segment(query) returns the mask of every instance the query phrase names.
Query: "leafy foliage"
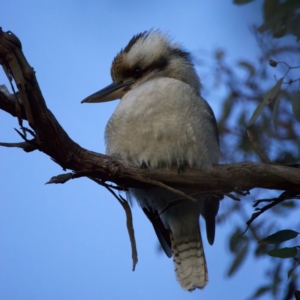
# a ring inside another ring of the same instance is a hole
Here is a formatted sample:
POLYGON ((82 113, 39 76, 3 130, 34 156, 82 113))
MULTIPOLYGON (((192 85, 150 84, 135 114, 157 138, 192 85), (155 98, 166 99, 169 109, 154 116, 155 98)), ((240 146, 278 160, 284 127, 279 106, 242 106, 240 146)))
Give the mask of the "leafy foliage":
MULTIPOLYGON (((256 61, 251 61, 247 58, 242 59, 234 64, 228 57, 225 51, 220 49, 216 50, 209 64, 207 58, 198 60, 200 79, 211 73, 214 80, 211 87, 206 87, 208 91, 222 91, 216 96, 208 93, 204 96, 210 99, 219 97, 221 107, 218 126, 220 131, 222 152, 226 154, 227 163, 246 160, 262 160, 255 151, 247 135, 247 128, 251 128, 257 142, 269 159, 273 162, 292 165, 299 168, 300 154, 300 90, 300 47, 294 39, 286 38, 287 34, 294 34, 299 41, 300 35, 300 23, 294 28, 295 20, 300 20, 299 15, 300 1, 285 1, 265 0, 263 6, 264 24, 257 29, 253 27, 252 31, 260 51, 256 61)), ((221 214, 217 217, 219 224, 230 219, 232 226, 228 244, 229 249, 232 254, 232 260, 228 267, 227 276, 235 276, 239 269, 250 255, 260 260, 269 260, 269 267, 265 269, 265 280, 248 299, 257 299, 264 295, 268 295, 275 299, 294 299, 298 297, 300 273, 297 267, 300 262, 298 246, 292 245, 279 249, 279 244, 299 239, 300 225, 300 219, 297 215, 299 195, 286 195, 286 192, 275 192, 259 190, 254 190, 244 201, 223 201, 221 214), (256 201, 253 206, 259 211, 262 202, 271 202, 283 196, 289 196, 273 205, 251 224, 247 232, 243 234, 252 211, 249 205, 251 199, 256 201), (283 227, 296 229, 279 230, 283 227)), ((236 1, 235 4, 244 4, 252 1, 236 1)))
POLYGON ((292 258, 296 256, 297 254, 297 247, 286 247, 284 248, 271 250, 267 252, 267 254, 274 257, 283 258, 292 258))
MULTIPOLYGON (((281 77, 271 89, 267 91, 265 95, 263 96, 263 100, 256 108, 247 124, 248 129, 256 120, 261 114, 264 108, 268 105, 275 101, 277 102, 278 99, 281 91, 281 87, 284 79, 284 77, 281 77)), ((276 107, 278 110, 278 105, 276 107)), ((279 105, 279 100, 278 103, 279 105)))
POLYGON ((288 240, 293 239, 297 237, 299 233, 295 231, 291 230, 281 230, 259 241, 260 244, 279 244, 288 240))
MULTIPOLYGON (((283 1, 277 0, 264 0, 263 9, 263 15, 264 21, 262 25, 257 29, 261 33, 270 32, 274 38, 281 38, 285 36, 290 34, 295 36, 298 42, 300 39, 300 4, 299 0, 287 0, 283 1)), ((247 4, 253 1, 250 0, 234 0, 234 4, 247 4)))

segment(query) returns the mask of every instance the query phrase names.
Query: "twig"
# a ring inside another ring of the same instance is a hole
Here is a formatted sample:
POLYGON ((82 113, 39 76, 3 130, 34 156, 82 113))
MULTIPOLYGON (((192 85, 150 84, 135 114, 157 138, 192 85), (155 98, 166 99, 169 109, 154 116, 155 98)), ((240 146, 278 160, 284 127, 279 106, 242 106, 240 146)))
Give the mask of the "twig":
POLYGON ((240 191, 236 190, 234 191, 237 195, 238 194, 242 196, 250 195, 250 194, 249 190, 245 191, 240 191))
MULTIPOLYGON (((261 203, 265 202, 269 203, 278 200, 279 198, 282 199, 286 200, 293 199, 297 200, 300 199, 300 195, 293 194, 287 192, 283 192, 278 198, 265 199, 255 200, 253 206, 254 207, 256 207, 261 203)), ((260 208, 256 208, 256 210, 260 210, 260 208)))
POLYGON ((96 179, 88 177, 92 180, 98 184, 104 186, 118 201, 122 206, 125 212, 126 216, 126 223, 129 236, 131 245, 132 255, 133 266, 132 267, 132 271, 135 271, 135 268, 138 261, 138 256, 134 231, 132 214, 131 209, 128 203, 122 196, 118 196, 113 190, 110 186, 96 179))
MULTIPOLYGON (((11 89, 12 89, 15 101, 15 110, 18 120, 18 122, 21 128, 23 127, 23 120, 21 116, 21 104, 17 93, 14 88, 13 81, 14 79, 12 74, 9 68, 5 63, 2 63, 2 66, 5 73, 10 83, 11 89)), ((24 134, 25 135, 26 135, 25 131, 24 134)))
MULTIPOLYGON (((129 236, 131 245, 132 253, 132 260, 133 262, 132 271, 135 271, 135 268, 138 261, 138 254, 137 250, 135 237, 134 232, 133 221, 131 209, 127 201, 121 196, 120 197, 123 201, 124 202, 120 202, 124 209, 126 214, 126 223, 129 236)), ((109 190, 115 194, 114 191, 107 187, 108 191, 109 190)))
POLYGON ((141 182, 147 183, 153 185, 158 186, 165 189, 170 191, 176 194, 193 202, 197 201, 196 200, 196 199, 177 189, 171 187, 159 181, 153 180, 147 178, 143 178, 139 176, 140 177, 132 177, 132 178, 141 182))
POLYGON ((255 202, 253 206, 254 207, 256 207, 259 203, 266 202, 271 202, 271 203, 261 208, 255 208, 256 212, 252 214, 251 218, 246 222, 247 226, 245 230, 241 235, 243 235, 248 229, 254 220, 260 216, 263 213, 269 209, 282 202, 291 199, 300 199, 300 195, 294 193, 288 192, 283 192, 278 198, 266 199, 262 199, 254 201, 255 202))
MULTIPOLYGON (((212 197, 212 196, 216 197, 220 200, 224 199, 224 195, 229 197, 235 200, 240 201, 240 199, 230 194, 227 194, 217 193, 213 191, 212 192, 196 193, 191 194, 194 198, 196 197, 203 198, 208 197, 212 197)), ((175 205, 183 201, 184 201, 185 198, 176 198, 169 202, 165 206, 159 213, 158 216, 162 215, 166 210, 175 205)), ((196 199, 196 201, 202 201, 202 199, 196 199)))
POLYGON ((232 200, 239 201, 240 201, 240 198, 237 197, 229 193, 224 193, 224 195, 232 199, 232 200))
POLYGON ((7 147, 11 147, 20 148, 24 150, 26 152, 31 152, 38 149, 38 147, 34 139, 31 140, 26 142, 12 143, 6 143, 0 142, 0 146, 7 147))
POLYGON ((73 177, 73 173, 69 173, 71 172, 67 173, 66 173, 51 177, 49 181, 44 184, 63 184, 71 179, 75 179, 73 177))

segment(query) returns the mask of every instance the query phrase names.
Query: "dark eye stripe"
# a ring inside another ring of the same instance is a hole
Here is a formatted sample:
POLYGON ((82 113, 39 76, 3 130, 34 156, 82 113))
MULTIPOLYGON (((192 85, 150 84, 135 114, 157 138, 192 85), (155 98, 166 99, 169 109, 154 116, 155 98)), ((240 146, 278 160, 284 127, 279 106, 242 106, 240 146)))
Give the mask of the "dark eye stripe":
POLYGON ((133 78, 137 79, 154 70, 160 70, 164 69, 167 65, 168 64, 168 60, 164 57, 161 57, 150 65, 144 68, 143 68, 138 65, 134 66, 136 67, 130 68, 122 69, 120 76, 124 80, 129 78, 133 78))

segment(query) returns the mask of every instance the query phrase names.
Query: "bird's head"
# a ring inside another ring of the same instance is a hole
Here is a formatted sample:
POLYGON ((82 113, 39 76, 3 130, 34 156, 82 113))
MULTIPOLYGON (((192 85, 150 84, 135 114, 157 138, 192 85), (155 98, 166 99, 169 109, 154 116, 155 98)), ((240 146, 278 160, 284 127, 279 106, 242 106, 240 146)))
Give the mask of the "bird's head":
POLYGON ((157 30, 150 30, 136 35, 131 39, 125 48, 121 50, 113 60, 111 68, 111 75, 113 83, 101 90, 85 98, 81 103, 89 103, 104 102, 122 98, 130 90, 150 80, 158 78, 167 77, 183 81, 193 87, 198 94, 200 92, 201 84, 191 61, 190 54, 183 49, 182 46, 176 43, 172 43, 170 38, 167 34, 157 30))

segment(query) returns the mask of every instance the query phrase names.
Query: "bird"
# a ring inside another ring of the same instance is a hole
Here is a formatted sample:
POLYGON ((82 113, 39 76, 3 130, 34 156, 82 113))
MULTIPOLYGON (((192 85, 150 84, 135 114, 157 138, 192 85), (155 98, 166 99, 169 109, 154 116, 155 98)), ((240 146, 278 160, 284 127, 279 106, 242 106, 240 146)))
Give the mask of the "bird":
MULTIPOLYGON (((106 154, 115 158, 126 161, 141 168, 164 169, 177 168, 179 174, 183 174, 184 170, 188 168, 192 169, 209 170, 220 161, 219 135, 216 119, 210 106, 201 95, 201 84, 189 52, 179 43, 174 43, 172 39, 167 32, 152 29, 133 36, 125 47, 117 54, 113 60, 110 71, 113 83, 86 98, 81 103, 96 103, 121 99, 108 122, 105 131, 106 154)), ((173 257, 174 267, 177 280, 183 290, 191 291, 204 288, 208 281, 208 273, 201 235, 199 219, 201 214, 205 221, 207 237, 209 244, 213 245, 215 237, 215 220, 219 207, 219 198, 213 195, 198 195, 185 188, 177 189, 195 198, 195 202, 183 198, 172 192, 161 187, 151 187, 146 189, 129 188, 127 192, 127 200, 131 202, 135 199, 151 222, 163 250, 168 257, 173 257)))

